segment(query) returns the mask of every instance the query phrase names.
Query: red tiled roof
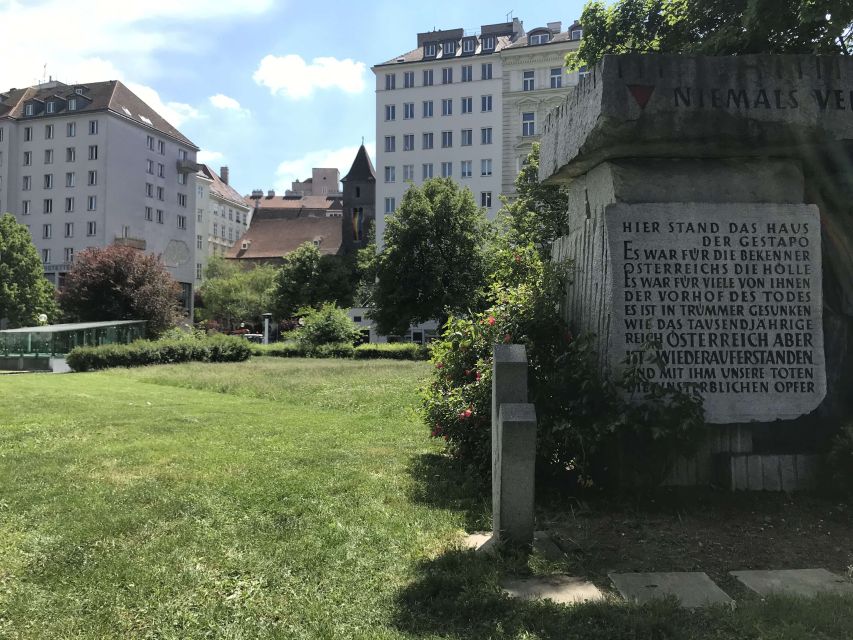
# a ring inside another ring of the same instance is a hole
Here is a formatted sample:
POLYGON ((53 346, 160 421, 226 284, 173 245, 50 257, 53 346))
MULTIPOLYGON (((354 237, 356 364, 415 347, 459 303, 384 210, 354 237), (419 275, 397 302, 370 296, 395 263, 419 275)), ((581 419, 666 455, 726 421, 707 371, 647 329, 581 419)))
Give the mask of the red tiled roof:
POLYGON ((211 180, 210 191, 219 197, 250 208, 254 207, 253 201, 244 198, 235 190, 229 185, 222 181, 220 176, 208 165, 204 164, 199 164, 199 171, 207 178, 211 180))
POLYGON ((263 260, 278 259, 293 251, 306 242, 320 241, 319 248, 321 254, 339 254, 342 242, 342 218, 336 217, 268 218, 260 216, 254 218, 250 227, 240 240, 229 249, 226 258, 252 260, 263 260), (241 248, 245 243, 249 243, 246 249, 241 248))
POLYGON ((342 210, 342 199, 338 197, 332 197, 321 195, 308 195, 310 196, 292 197, 279 196, 269 197, 265 196, 256 201, 250 200, 252 203, 257 202, 257 209, 313 209, 327 211, 342 210))

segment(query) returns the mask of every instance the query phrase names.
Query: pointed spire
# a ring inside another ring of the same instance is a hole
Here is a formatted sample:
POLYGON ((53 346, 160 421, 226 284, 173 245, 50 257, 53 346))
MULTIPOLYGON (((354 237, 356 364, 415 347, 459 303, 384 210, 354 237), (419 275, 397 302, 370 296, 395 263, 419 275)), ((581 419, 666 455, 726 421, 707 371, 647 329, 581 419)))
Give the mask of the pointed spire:
POLYGON ((375 181, 376 177, 373 165, 364 144, 362 144, 359 149, 352 165, 348 173, 342 180, 343 183, 349 180, 375 181))

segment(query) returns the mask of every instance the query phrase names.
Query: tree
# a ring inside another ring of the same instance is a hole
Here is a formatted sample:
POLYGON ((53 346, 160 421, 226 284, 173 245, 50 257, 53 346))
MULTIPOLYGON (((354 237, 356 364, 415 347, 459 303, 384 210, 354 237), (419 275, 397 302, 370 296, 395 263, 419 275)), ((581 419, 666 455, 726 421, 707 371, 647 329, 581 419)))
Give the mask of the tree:
POLYGON ((325 302, 332 302, 343 307, 351 307, 357 278, 354 258, 346 256, 321 255, 319 249, 310 242, 306 242, 285 257, 276 277, 273 298, 276 313, 282 318, 289 317, 302 307, 312 307, 317 308, 325 302))
POLYGON ((388 217, 384 240, 386 245, 376 260, 377 283, 374 293, 374 309, 370 312, 379 332, 388 335, 404 333, 410 325, 434 319, 443 324, 449 313, 458 313, 481 307, 486 279, 486 265, 485 250, 488 226, 483 211, 477 206, 469 189, 462 190, 450 179, 435 179, 424 182, 423 187, 409 186, 396 213, 388 217))
POLYGON ((263 313, 270 312, 273 301, 273 290, 277 271, 275 267, 270 265, 260 265, 248 268, 220 258, 212 258, 205 271, 206 278, 200 290, 200 294, 204 309, 203 314, 206 319, 215 320, 232 330, 240 321, 259 321, 263 313))
POLYGON ((39 314, 45 314, 51 322, 58 316, 54 287, 43 276, 44 268, 26 226, 17 223, 14 216, 8 213, 0 217, 0 319, 6 318, 11 327, 30 326, 37 324, 39 314))
POLYGON ((74 321, 145 320, 148 334, 155 337, 174 325, 178 316, 178 300, 182 289, 167 271, 159 257, 143 253, 130 247, 118 246, 109 246, 104 248, 90 248, 79 253, 60 293, 60 305, 67 316, 74 321))
POLYGON ((595 64, 607 53, 663 52, 721 55, 764 53, 853 54, 853 4, 848 0, 621 0, 608 7, 602 0, 593 0, 585 6, 580 21, 583 26, 583 36, 579 49, 567 55, 567 64, 574 69, 595 64))

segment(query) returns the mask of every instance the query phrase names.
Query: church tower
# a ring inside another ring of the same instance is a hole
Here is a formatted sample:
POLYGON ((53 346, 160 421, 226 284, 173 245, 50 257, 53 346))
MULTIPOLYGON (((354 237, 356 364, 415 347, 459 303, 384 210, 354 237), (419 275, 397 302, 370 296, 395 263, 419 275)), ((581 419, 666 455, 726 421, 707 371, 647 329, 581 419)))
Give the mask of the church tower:
POLYGON ((370 227, 375 223, 376 215, 375 203, 376 183, 376 175, 370 158, 364 145, 362 144, 348 173, 342 180, 343 185, 342 248, 345 255, 367 246, 368 240, 367 234, 370 227))

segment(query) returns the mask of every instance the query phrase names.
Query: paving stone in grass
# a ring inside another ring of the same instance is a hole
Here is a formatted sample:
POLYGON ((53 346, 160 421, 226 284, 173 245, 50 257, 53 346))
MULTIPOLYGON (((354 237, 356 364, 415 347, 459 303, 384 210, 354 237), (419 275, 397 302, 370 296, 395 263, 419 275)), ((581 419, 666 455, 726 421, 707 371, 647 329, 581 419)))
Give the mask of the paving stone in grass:
POLYGON ((695 608, 718 604, 734 605, 733 600, 725 593, 703 572, 672 572, 670 573, 610 573, 610 578, 622 596, 627 600, 643 604, 652 600, 674 595, 685 608, 695 608))
POLYGON ((773 593, 782 593, 810 597, 826 592, 853 595, 853 583, 845 578, 821 568, 817 569, 733 571, 729 573, 751 590, 763 596, 773 593))
POLYGON ((554 575, 550 576, 507 580, 502 583, 502 589, 512 597, 524 600, 549 599, 556 603, 572 604, 603 599, 603 595, 594 585, 579 578, 563 575, 554 575))

